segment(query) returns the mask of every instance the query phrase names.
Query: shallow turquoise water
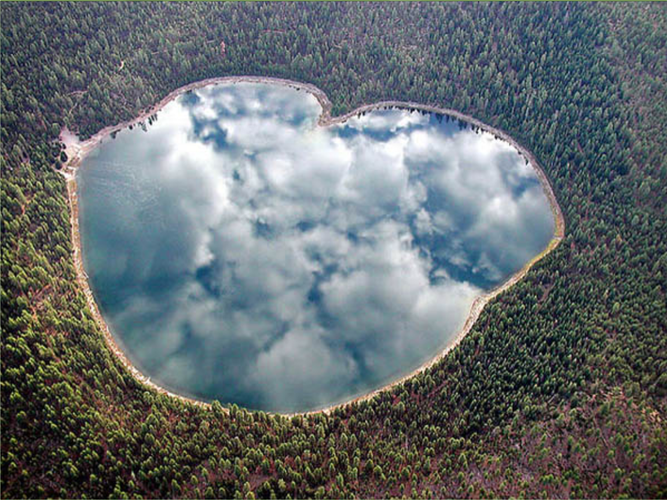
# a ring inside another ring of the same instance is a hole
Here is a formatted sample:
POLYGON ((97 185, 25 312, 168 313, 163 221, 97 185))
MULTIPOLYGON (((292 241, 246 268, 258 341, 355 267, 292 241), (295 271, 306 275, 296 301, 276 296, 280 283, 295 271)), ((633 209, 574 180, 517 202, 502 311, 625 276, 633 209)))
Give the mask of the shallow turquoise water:
POLYGON ((328 405, 375 388, 417 367, 451 342, 464 323, 474 297, 504 281, 547 245, 555 230, 550 208, 534 171, 511 145, 443 117, 404 110, 376 111, 326 129, 315 125, 321 109, 313 95, 280 86, 244 83, 210 86, 185 94, 162 109, 154 125, 119 132, 87 157, 79 171, 80 217, 85 266, 101 310, 124 350, 146 375, 177 393, 273 411, 300 411, 328 405))

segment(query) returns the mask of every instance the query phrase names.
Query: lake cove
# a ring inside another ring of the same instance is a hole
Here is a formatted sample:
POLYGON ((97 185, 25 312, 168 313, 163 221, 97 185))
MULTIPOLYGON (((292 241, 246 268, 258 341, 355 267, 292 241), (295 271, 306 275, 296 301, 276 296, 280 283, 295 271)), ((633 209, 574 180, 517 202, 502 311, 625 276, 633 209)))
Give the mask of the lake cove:
POLYGON ((549 245, 555 229, 552 207, 535 170, 511 144, 447 116, 401 109, 374 110, 325 127, 317 125, 322 109, 314 95, 285 86, 255 83, 207 85, 184 94, 164 106, 150 126, 120 131, 86 155, 77 172, 80 227, 84 264, 101 313, 127 356, 151 381, 181 395, 270 411, 293 412, 322 408, 367 393, 414 370, 453 343, 468 318, 474 300, 505 282, 549 245))

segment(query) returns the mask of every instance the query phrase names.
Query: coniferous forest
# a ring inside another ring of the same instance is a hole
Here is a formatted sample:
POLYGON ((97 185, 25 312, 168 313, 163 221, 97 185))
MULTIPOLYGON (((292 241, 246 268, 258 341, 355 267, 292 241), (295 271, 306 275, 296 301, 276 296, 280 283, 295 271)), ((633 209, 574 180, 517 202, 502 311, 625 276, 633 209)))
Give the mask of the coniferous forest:
POLYGON ((550 497, 667 497, 667 4, 347 3, 1 3, 2 330, 1 349, 2 498, 155 498, 550 497), (140 114, 181 85, 225 74, 274 76, 315 84, 329 95, 336 115, 379 100, 403 100, 456 109, 508 132, 537 156, 553 186, 566 220, 565 239, 521 281, 489 303, 464 341, 437 365, 371 400, 323 414, 287 417, 223 406, 199 407, 162 394, 139 383, 110 351, 76 280, 66 184, 58 170, 65 159, 58 136, 64 126, 84 137, 140 114))

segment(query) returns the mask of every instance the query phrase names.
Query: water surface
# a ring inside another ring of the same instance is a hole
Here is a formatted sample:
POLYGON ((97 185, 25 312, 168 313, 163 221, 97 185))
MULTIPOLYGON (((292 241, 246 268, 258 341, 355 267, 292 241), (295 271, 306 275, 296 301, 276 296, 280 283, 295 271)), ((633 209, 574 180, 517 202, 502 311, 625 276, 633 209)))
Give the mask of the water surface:
POLYGON ((80 218, 85 266, 103 315, 128 356, 154 381, 182 394, 265 410, 300 411, 324 406, 376 388, 419 366, 452 341, 463 325, 474 297, 503 282, 546 246, 554 233, 554 217, 534 171, 512 146, 488 134, 435 115, 403 110, 376 111, 324 129, 316 124, 321 108, 312 94, 276 85, 243 83, 209 86, 183 95, 165 107, 151 126, 122 131, 87 156, 79 172, 80 218))

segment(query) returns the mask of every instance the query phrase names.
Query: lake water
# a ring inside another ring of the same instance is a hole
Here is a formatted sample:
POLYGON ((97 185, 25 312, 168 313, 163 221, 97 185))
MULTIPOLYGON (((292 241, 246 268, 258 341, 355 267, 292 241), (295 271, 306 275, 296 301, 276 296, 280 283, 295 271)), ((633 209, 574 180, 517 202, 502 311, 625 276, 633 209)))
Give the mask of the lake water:
POLYGON ((265 410, 302 411, 340 402, 383 385, 433 357, 457 337, 475 297, 501 283, 547 246, 555 230, 549 203, 531 166, 507 143, 443 117, 404 110, 378 110, 323 129, 316 124, 321 108, 312 94, 276 85, 240 83, 210 86, 184 94, 161 110, 152 126, 122 131, 89 154, 79 171, 80 219, 85 267, 103 315, 128 356, 150 379, 180 394, 265 410))

